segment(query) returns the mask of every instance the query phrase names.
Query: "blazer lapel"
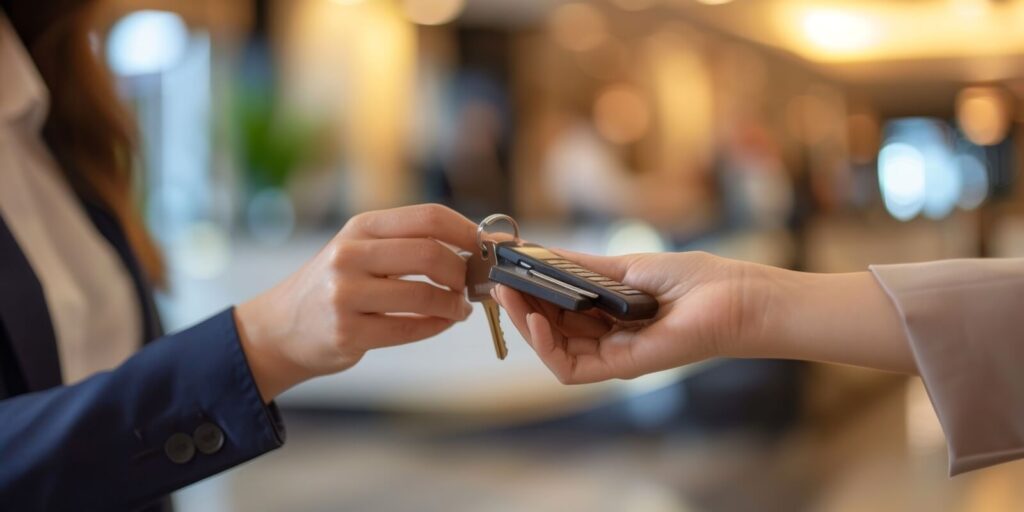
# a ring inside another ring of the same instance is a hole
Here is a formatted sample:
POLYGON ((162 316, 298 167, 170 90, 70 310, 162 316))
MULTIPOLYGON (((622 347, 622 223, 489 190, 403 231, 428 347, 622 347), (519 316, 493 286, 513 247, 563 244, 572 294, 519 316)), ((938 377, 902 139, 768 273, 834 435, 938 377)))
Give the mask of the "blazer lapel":
POLYGON ((2 217, 0 215, 0 316, 13 352, 24 376, 29 391, 37 391, 60 385, 62 381, 55 336, 43 290, 30 264, 24 255, 2 217))

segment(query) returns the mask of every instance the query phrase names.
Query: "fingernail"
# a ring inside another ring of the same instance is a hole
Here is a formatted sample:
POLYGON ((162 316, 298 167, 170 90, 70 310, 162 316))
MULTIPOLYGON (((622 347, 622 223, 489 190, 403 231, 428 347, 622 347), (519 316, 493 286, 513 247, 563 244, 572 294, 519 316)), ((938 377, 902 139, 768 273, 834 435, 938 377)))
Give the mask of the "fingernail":
POLYGON ((473 309, 472 305, 467 302, 463 302, 462 305, 463 319, 468 318, 468 316, 472 313, 473 309))

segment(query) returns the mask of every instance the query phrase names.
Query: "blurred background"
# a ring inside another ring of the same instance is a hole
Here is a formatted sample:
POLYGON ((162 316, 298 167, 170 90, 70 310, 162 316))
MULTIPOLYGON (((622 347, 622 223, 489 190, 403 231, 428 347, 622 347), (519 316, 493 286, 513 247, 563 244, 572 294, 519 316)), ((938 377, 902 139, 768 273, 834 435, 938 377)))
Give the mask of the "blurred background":
MULTIPOLYGON (((110 0, 95 39, 144 132, 139 191, 150 227, 165 248, 173 277, 160 305, 168 328, 179 329, 274 284, 315 253, 349 217, 362 211, 428 201, 442 202, 475 219, 501 211, 519 218, 525 239, 593 253, 696 250, 813 272, 863 271, 870 264, 961 257, 1024 257, 1024 199, 1020 177, 1024 132, 1024 4, 1022 0, 157 0, 110 0)), ((557 384, 507 322, 511 357, 497 362, 481 312, 434 340, 371 354, 349 372, 307 383, 281 397, 290 441, 278 452, 177 493, 175 502, 184 511, 283 510, 693 511, 742 510, 1024 510, 1024 464, 1008 464, 948 480, 944 440, 920 381, 858 369, 778 361, 715 361, 630 381, 569 388, 557 384)))

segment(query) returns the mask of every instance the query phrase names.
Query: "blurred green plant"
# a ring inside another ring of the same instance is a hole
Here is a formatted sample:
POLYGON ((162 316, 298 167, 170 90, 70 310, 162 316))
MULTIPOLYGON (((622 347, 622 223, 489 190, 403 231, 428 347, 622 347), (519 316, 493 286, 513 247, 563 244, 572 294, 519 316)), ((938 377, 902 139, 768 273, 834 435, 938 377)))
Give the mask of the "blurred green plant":
POLYGON ((271 187, 284 189, 293 175, 321 156, 321 140, 324 124, 315 120, 304 118, 281 106, 276 95, 268 88, 243 88, 236 94, 235 117, 238 137, 239 153, 251 192, 271 187))

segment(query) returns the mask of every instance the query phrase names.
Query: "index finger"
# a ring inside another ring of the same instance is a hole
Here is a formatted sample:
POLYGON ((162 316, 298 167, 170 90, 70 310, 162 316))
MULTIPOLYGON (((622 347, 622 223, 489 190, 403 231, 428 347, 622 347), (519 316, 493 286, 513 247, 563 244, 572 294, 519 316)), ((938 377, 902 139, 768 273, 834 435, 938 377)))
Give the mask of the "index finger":
POLYGON ((364 238, 430 238, 447 243, 468 251, 475 251, 477 225, 452 209, 438 204, 422 204, 362 213, 352 218, 341 232, 364 238))

